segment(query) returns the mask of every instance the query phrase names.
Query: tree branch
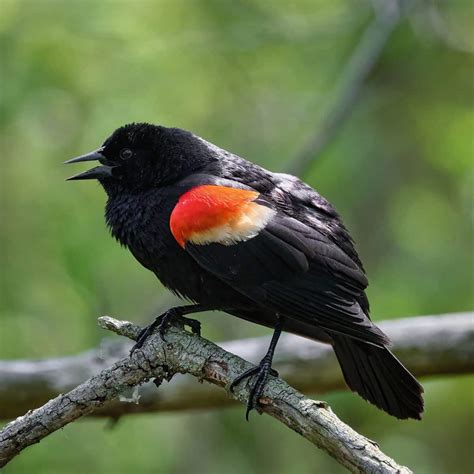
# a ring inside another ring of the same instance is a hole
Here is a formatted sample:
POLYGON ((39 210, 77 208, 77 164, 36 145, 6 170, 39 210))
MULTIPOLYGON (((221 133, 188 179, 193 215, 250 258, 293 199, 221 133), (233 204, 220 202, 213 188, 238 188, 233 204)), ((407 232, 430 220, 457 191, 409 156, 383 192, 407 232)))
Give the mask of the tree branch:
MULTIPOLYGON (((61 393, 65 393, 128 355, 132 342, 106 340, 97 348, 75 356, 40 360, 0 361, 0 419, 12 419, 35 407, 40 406, 61 393)), ((392 339, 394 352, 416 376, 474 373, 474 313, 457 313, 438 316, 425 316, 380 322, 380 326, 392 339)), ((130 389, 94 412, 92 415, 118 417, 125 414, 156 411, 166 411, 226 406, 235 402, 222 391, 210 384, 196 384, 194 378, 188 375, 177 375, 172 384, 163 385, 158 392, 152 381, 134 390, 130 389), (139 397, 140 403, 125 403, 139 397)), ((288 334, 281 337, 274 359, 274 365, 284 380, 304 393, 322 393, 337 389, 346 389, 338 363, 330 346, 288 334)), ((269 338, 262 337, 221 343, 224 350, 237 354, 246 360, 256 362, 264 355, 269 343, 269 338)))
MULTIPOLYGON (((232 380, 245 370, 251 367, 249 363, 202 338, 188 333, 182 329, 170 328, 165 343, 158 334, 152 335, 142 349, 116 363, 64 395, 60 395, 43 406, 18 418, 4 427, 0 432, 0 466, 4 466, 25 448, 39 441, 51 433, 80 417, 91 413, 108 401, 116 397, 126 389, 155 378, 157 386, 179 373, 187 373, 216 385, 227 388, 232 380)), ((325 403, 310 400, 280 379, 271 377, 261 399, 262 411, 277 419, 331 455, 340 463, 353 472, 368 473, 410 473, 409 469, 398 465, 390 458, 383 454, 375 443, 360 435, 338 419, 325 403)), ((137 337, 140 328, 128 322, 119 321, 109 317, 99 319, 101 326, 133 339, 137 337)), ((240 384, 231 396, 245 403, 249 394, 248 384, 240 384)))

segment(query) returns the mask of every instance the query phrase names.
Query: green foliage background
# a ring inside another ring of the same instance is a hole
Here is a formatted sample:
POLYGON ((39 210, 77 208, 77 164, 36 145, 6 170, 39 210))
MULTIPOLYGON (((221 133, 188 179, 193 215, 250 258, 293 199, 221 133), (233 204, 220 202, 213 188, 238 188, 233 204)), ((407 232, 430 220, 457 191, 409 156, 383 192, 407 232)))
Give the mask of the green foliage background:
MULTIPOLYGON (((173 302, 151 274, 109 238, 103 222, 104 194, 97 184, 64 182, 71 171, 61 165, 63 160, 96 147, 115 127, 130 121, 146 121, 185 128, 270 169, 283 171, 317 128, 330 100, 336 78, 373 14, 371 2, 334 0, 260 1, 201 0, 131 1, 2 0, 0 17, 2 93, 1 193, 1 277, 0 358, 34 358, 73 354, 99 344, 104 335, 94 320, 105 313, 142 322, 150 320, 157 307, 173 302)), ((371 281, 369 292, 375 319, 466 310, 472 309, 473 127, 473 41, 469 36, 474 14, 472 1, 424 2, 398 27, 368 81, 358 105, 333 142, 312 165, 304 178, 335 204, 355 237, 371 281)), ((130 416, 108 429, 105 420, 83 420, 69 426, 26 451, 5 469, 5 473, 266 473, 339 473, 343 470, 324 454, 268 417, 253 416, 246 424, 242 406, 224 411, 130 416)), ((471 377, 426 379, 426 416, 422 422, 399 422, 347 392, 324 396, 336 412, 358 431, 379 442, 385 451, 420 474, 473 472, 473 385, 471 377)), ((203 315, 204 336, 217 340, 265 334, 269 331, 221 314, 203 315)))

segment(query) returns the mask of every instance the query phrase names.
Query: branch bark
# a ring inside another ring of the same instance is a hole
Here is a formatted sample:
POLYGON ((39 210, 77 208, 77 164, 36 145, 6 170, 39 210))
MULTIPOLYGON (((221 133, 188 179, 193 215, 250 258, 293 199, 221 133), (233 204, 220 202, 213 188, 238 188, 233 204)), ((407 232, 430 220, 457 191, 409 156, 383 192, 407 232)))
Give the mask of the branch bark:
MULTIPOLYGON (((206 340, 181 329, 171 328, 168 333, 166 343, 156 334, 152 335, 142 349, 116 363, 64 395, 60 395, 43 406, 18 418, 4 427, 0 432, 0 466, 4 466, 24 449, 78 418, 91 413, 127 389, 154 378, 158 386, 178 373, 187 373, 216 385, 227 388, 232 380, 239 374, 251 367, 249 363, 206 340)), ((280 379, 271 377, 261 401, 263 411, 286 425, 317 446, 323 449, 351 471, 361 473, 410 473, 410 469, 398 465, 378 448, 377 444, 362 436, 338 419, 324 402, 316 402, 307 398, 280 379)), ((99 318, 101 326, 132 339, 136 338, 140 328, 128 322, 119 321, 109 317, 99 318)), ((249 392, 247 384, 240 384, 234 394, 228 394, 241 402, 246 402, 249 392)))
MULTIPOLYGON (((21 415, 30 409, 42 405, 59 394, 68 392, 86 380, 128 355, 132 343, 125 340, 116 341, 106 340, 97 348, 75 356, 40 360, 0 361, 0 419, 11 419, 21 415)), ((380 322, 380 326, 392 339, 394 352, 416 376, 474 373, 474 313, 456 313, 437 316, 425 316, 380 322)), ((235 403, 225 392, 210 384, 196 384, 193 376, 177 374, 172 384, 163 385, 158 392, 153 382, 146 383, 135 389, 130 389, 91 414, 98 416, 108 416, 116 418, 122 415, 134 413, 220 407, 235 403), (139 397, 140 403, 126 403, 139 397)), ((330 346, 287 334, 281 336, 273 363, 284 380, 304 393, 322 393, 337 389, 346 389, 338 363, 330 346)), ((224 342, 220 346, 229 352, 237 354, 246 360, 256 362, 264 355, 269 343, 268 337, 224 342)))

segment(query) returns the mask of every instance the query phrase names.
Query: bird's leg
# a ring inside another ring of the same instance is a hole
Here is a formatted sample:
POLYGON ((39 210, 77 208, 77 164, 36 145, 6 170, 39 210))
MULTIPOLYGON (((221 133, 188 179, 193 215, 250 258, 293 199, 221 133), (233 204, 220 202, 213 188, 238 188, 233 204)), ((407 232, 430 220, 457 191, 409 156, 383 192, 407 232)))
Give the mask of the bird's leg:
POLYGON ((277 323, 267 352, 260 362, 258 366, 252 368, 246 371, 234 379, 229 386, 229 390, 232 392, 235 386, 240 383, 244 379, 256 375, 256 377, 251 387, 249 398, 247 404, 246 416, 247 422, 249 418, 249 414, 252 409, 258 409, 259 404, 259 400, 263 393, 264 388, 269 376, 270 375, 278 377, 278 373, 271 366, 275 349, 282 331, 283 321, 279 318, 277 323))
POLYGON ((201 323, 197 320, 184 317, 185 315, 205 311, 210 309, 199 304, 193 304, 195 305, 190 305, 171 308, 164 313, 155 318, 155 320, 149 325, 142 329, 142 330, 138 336, 136 343, 132 348, 130 354, 142 347, 147 338, 158 328, 161 337, 164 341, 167 328, 174 323, 179 322, 184 326, 188 326, 194 334, 200 335, 201 323))

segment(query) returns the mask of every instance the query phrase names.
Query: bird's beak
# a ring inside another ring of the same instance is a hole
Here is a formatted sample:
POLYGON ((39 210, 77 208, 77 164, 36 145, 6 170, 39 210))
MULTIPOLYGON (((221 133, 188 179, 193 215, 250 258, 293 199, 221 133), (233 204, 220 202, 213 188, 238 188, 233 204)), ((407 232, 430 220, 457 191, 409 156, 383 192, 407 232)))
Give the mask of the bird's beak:
MULTIPOLYGON (((81 173, 72 176, 66 179, 69 180, 75 180, 94 179, 107 178, 113 176, 112 171, 115 166, 109 166, 104 164, 104 165, 95 167, 91 169, 81 173)), ((107 160, 102 153, 102 148, 91 152, 71 159, 64 162, 66 164, 76 163, 80 162, 91 161, 98 161, 103 163, 107 160)))

